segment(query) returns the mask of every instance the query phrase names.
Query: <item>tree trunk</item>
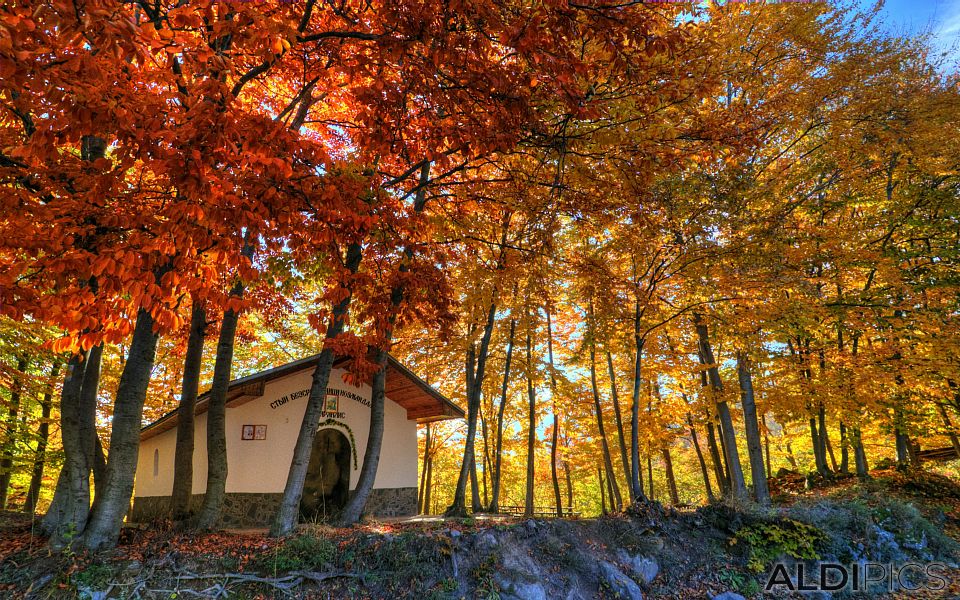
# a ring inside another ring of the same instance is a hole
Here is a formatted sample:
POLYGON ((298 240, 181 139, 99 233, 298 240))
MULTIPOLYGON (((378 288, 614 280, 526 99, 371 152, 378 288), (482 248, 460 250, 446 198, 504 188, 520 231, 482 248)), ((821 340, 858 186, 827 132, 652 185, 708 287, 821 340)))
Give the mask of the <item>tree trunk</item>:
POLYGON ((91 348, 87 357, 87 365, 85 369, 80 398, 80 424, 84 451, 93 474, 94 488, 94 508, 98 502, 97 496, 106 484, 106 466, 96 424, 100 378, 102 370, 102 360, 103 344, 91 348))
POLYGON ((713 503, 715 499, 709 477, 708 471, 702 450, 700 446, 697 433, 693 422, 692 415, 688 412, 687 417, 687 421, 692 441, 698 460, 707 496, 708 502, 713 503))
POLYGON ((471 471, 474 458, 474 445, 481 392, 490 340, 495 321, 496 309, 496 300, 490 303, 478 356, 477 365, 472 384, 468 390, 468 418, 464 457, 458 477, 454 498, 451 506, 444 512, 448 516, 466 516, 466 487, 471 471))
POLYGON ((132 494, 139 447, 139 434, 142 422, 143 406, 155 358, 158 334, 153 331, 154 320, 148 310, 141 308, 138 313, 132 340, 117 391, 112 420, 111 438, 107 463, 106 485, 97 492, 97 504, 91 515, 89 525, 84 535, 84 545, 90 550, 96 551, 114 546, 118 538, 124 517, 128 511, 132 494))
MULTIPOLYGON (((343 510, 340 520, 340 526, 354 525, 359 520, 374 483, 378 467, 382 446, 385 415, 385 385, 386 381, 388 353, 386 349, 381 348, 377 350, 376 362, 378 367, 371 384, 371 414, 367 444, 357 486, 343 510)), ((393 304, 397 307, 402 299, 402 291, 395 288, 393 294, 401 297, 393 304)), ((388 332, 385 344, 389 344, 391 336, 388 332)), ((393 319, 391 318, 390 328, 392 332, 393 319)))
POLYGON ((819 474, 823 477, 828 477, 830 473, 828 468, 823 450, 824 446, 821 442, 816 419, 816 416, 811 416, 809 420, 811 440, 814 454, 816 469, 819 474))
POLYGON ((648 482, 649 488, 649 500, 654 501, 655 499, 655 493, 653 477, 652 462, 652 455, 648 454, 647 461, 648 482))
POLYGON ((771 462, 772 462, 770 450, 769 431, 766 422, 765 413, 761 418, 761 422, 763 426, 764 450, 766 462, 766 477, 769 479, 773 477, 771 462))
POLYGON ((431 448, 431 452, 428 454, 427 461, 427 466, 426 481, 424 495, 424 514, 433 514, 433 510, 431 498, 432 496, 432 486, 433 458, 434 452, 431 448))
POLYGON ((178 418, 175 451, 173 484, 171 502, 171 515, 176 520, 183 520, 189 516, 189 506, 192 494, 195 423, 195 407, 198 395, 202 364, 203 348, 207 324, 205 312, 202 301, 194 295, 193 301, 187 346, 185 354, 181 388, 181 395, 177 413, 178 418))
POLYGON ((428 504, 425 502, 427 473, 429 461, 431 436, 431 424, 428 422, 425 427, 425 439, 420 482, 420 486, 418 496, 418 514, 427 514, 427 508, 428 504))
POLYGON ((481 431, 483 439, 483 471, 481 480, 482 486, 482 506, 489 506, 489 493, 488 480, 490 476, 491 466, 491 459, 490 454, 487 422, 484 415, 483 402, 481 402, 479 417, 481 425, 481 431))
POLYGON ((635 358, 634 363, 631 414, 630 451, 630 479, 631 497, 636 501, 646 501, 642 487, 639 448, 639 419, 641 388, 642 383, 641 376, 642 358, 645 341, 641 334, 641 306, 638 298, 635 302, 634 329, 634 344, 635 358))
MULTIPOLYGON (((231 376, 236 333, 240 314, 232 309, 228 309, 223 314, 216 353, 213 378, 207 402, 206 434, 207 454, 207 472, 205 493, 202 504, 196 516, 194 526, 200 530, 212 530, 219 522, 224 501, 228 470, 226 440, 226 403, 229 384, 231 376)), ((236 282, 229 297, 242 298, 244 288, 242 282, 236 282)))
MULTIPOLYGON (((476 456, 476 440, 474 440, 474 449, 471 458, 471 462, 469 475, 471 494, 471 509, 473 513, 477 513, 482 512, 483 508, 482 502, 479 493, 478 477, 477 473, 476 456)), ((479 414, 479 406, 480 402, 478 400, 478 416, 479 414)))
POLYGON ((506 403, 515 334, 516 320, 511 319, 507 345, 503 379, 501 390, 500 403, 498 409, 496 423, 496 442, 491 500, 489 507, 490 512, 495 513, 499 512, 499 499, 501 483, 502 449, 503 420, 506 403))
POLYGON ((896 448, 897 469, 904 470, 910 467, 910 440, 905 428, 904 421, 905 421, 902 409, 898 406, 895 410, 894 421, 894 428, 896 448))
POLYGON ((602 469, 598 466, 597 472, 600 492, 601 510, 601 515, 605 515, 609 512, 607 510, 606 499, 606 495, 604 487, 605 485, 602 469))
MULTIPOLYGON (((620 455, 622 468, 625 475, 625 481, 629 482, 631 475, 630 464, 627 455, 627 447, 625 439, 621 410, 615 378, 615 373, 611 353, 607 350, 606 355, 607 360, 608 376, 610 381, 611 397, 614 408, 615 420, 617 428, 620 455)), ((627 485, 631 504, 635 499, 632 485, 627 485)))
POLYGON ((838 470, 838 464, 836 460, 825 423, 825 408, 823 402, 819 402, 818 420, 819 426, 820 441, 823 447, 823 454, 830 457, 830 459, 833 472, 838 470))
POLYGON ((859 427, 852 429, 852 443, 854 450, 855 466, 857 475, 861 480, 865 480, 869 478, 869 469, 865 453, 863 446, 861 433, 859 427))
POLYGON ((787 452, 787 459, 790 464, 792 469, 796 471, 798 469, 798 465, 792 449, 791 443, 788 440, 785 445, 787 452))
POLYGON ((843 421, 840 421, 839 426, 841 441, 841 458, 839 470, 842 475, 849 475, 849 442, 845 425, 843 421))
POLYGON ((676 481, 674 474, 671 456, 668 447, 662 447, 662 455, 664 462, 665 473, 667 481, 671 502, 674 506, 679 504, 679 499, 676 481))
POLYGON ((73 543, 78 535, 82 534, 87 525, 90 507, 90 493, 89 482, 90 464, 84 451, 79 419, 80 415, 79 405, 84 371, 86 364, 86 353, 72 355, 68 362, 66 377, 62 388, 60 401, 61 437, 65 456, 53 499, 42 524, 43 531, 50 537, 50 544, 56 549, 73 543))
MULTIPOLYGON (((340 335, 344 329, 346 317, 352 297, 352 290, 348 287, 348 294, 335 305, 331 317, 325 336, 324 348, 318 356, 312 379, 310 391, 294 450, 279 510, 271 526, 270 534, 275 537, 289 534, 296 526, 303 489, 313 445, 335 356, 329 343, 340 335)), ((362 249, 360 243, 351 243, 346 254, 345 266, 350 274, 356 274, 362 258, 362 249)))
POLYGON ((531 329, 534 325, 528 314, 526 341, 526 375, 528 399, 528 423, 525 501, 525 516, 533 516, 534 510, 535 443, 536 439, 536 395, 533 383, 534 366, 532 352, 531 329))
POLYGON ((49 381, 41 401, 41 418, 37 433, 38 439, 29 487, 24 508, 24 512, 31 514, 35 513, 42 485, 43 474, 46 461, 46 450, 49 438, 49 422, 52 408, 53 382, 58 378, 61 363, 59 358, 55 358, 53 362, 49 376, 49 381))
MULTIPOLYGON (((383 337, 382 347, 378 348, 376 360, 378 368, 372 380, 371 413, 367 443, 363 463, 356 488, 343 510, 339 524, 346 526, 354 524, 359 520, 374 484, 378 468, 382 447, 385 416, 385 389, 387 372, 388 354, 392 341, 394 327, 405 293, 405 285, 402 281, 391 288, 389 315, 383 337)), ((430 161, 421 167, 420 184, 414 205, 415 212, 421 212, 425 202, 426 186, 429 181, 430 161)), ((400 275, 405 275, 409 270, 409 263, 414 253, 409 245, 404 248, 404 259, 399 269, 400 275)), ((475 464, 473 471, 474 485, 474 509, 478 509, 479 499, 476 490, 475 464)))
POLYGON ((746 437, 754 492, 757 502, 763 506, 767 506, 771 503, 767 483, 758 422, 752 378, 749 368, 748 358, 744 352, 740 350, 737 354, 737 370, 744 416, 746 437))
POLYGON ((746 497, 745 481, 740 463, 733 423, 727 403, 721 399, 722 386, 717 365, 715 361, 709 341, 707 325, 700 314, 694 314, 694 322, 699 342, 699 352, 705 365, 709 365, 707 372, 712 394, 717 406, 721 427, 725 456, 730 476, 731 492, 736 497, 746 497))
POLYGON ((712 464, 714 469, 714 474, 716 478, 721 495, 726 495, 729 491, 729 482, 726 477, 722 460, 715 433, 712 415, 707 412, 706 417, 707 442, 712 464))
MULTIPOLYGON (((610 500, 611 508, 615 510, 622 507, 622 498, 615 478, 610 451, 605 431, 596 374, 596 358, 595 343, 590 332, 590 369, 591 383, 598 430, 600 438, 606 476, 611 485, 612 493, 610 500)), ((592 321, 592 305, 590 312, 592 321)))
POLYGON ((568 460, 564 460, 562 464, 563 466, 566 486, 567 498, 567 508, 572 511, 573 507, 573 489, 572 482, 570 465, 568 460))
POLYGON ((554 492, 556 513, 558 517, 563 517, 563 507, 558 472, 558 449, 560 422, 557 407, 557 392, 552 339, 552 325, 550 311, 546 310, 548 353, 553 422, 550 459, 551 467, 551 479, 554 492))
POLYGON ((18 422, 17 418, 19 413, 23 384, 23 378, 26 373, 28 363, 25 356, 21 356, 18 360, 16 369, 17 373, 13 377, 9 408, 6 423, 5 440, 0 461, 0 509, 6 509, 7 498, 13 467, 13 457, 15 453, 15 448, 19 439, 18 422))

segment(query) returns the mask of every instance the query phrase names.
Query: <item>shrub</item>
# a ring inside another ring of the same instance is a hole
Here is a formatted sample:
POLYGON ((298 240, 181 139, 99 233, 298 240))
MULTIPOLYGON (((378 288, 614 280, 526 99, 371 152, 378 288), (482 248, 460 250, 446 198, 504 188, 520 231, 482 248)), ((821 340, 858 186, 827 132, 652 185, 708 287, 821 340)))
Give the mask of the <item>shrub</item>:
POLYGON ((810 560, 820 558, 816 549, 819 542, 824 538, 824 534, 817 527, 790 519, 784 519, 772 522, 759 522, 740 528, 732 540, 730 544, 744 544, 748 549, 747 567, 754 572, 762 572, 778 557, 785 554, 796 559, 810 560))

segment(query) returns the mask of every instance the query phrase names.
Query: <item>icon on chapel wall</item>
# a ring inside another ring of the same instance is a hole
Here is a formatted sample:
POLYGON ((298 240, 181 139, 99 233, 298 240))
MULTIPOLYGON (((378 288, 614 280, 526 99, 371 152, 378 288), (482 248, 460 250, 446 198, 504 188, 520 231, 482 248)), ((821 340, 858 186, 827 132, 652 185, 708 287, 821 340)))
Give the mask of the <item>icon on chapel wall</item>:
POLYGON ((265 440, 267 427, 266 425, 256 425, 251 424, 242 426, 242 440, 265 440))
POLYGON ((339 397, 331 394, 326 396, 325 400, 324 409, 325 412, 338 412, 338 403, 339 397))

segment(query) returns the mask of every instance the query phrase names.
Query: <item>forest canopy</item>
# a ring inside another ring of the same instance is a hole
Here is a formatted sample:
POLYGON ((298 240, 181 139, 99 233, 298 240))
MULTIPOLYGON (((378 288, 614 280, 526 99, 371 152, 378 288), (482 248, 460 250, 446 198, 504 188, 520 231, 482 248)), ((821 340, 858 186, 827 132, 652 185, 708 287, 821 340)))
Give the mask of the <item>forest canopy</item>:
MULTIPOLYGON (((140 426, 176 409, 189 437, 198 393, 209 388, 207 488, 201 509, 188 515, 190 448, 179 446, 171 516, 203 530, 215 527, 222 509, 227 467, 223 422, 229 380, 316 353, 314 388, 325 389, 335 359, 347 356, 350 380, 372 385, 372 412, 382 417, 388 352, 464 408, 467 419, 421 427, 421 511, 456 515, 514 505, 537 511, 598 513, 649 500, 692 505, 726 496, 768 504, 767 478, 783 467, 820 477, 869 476, 869 467, 884 459, 904 469, 920 468, 924 449, 960 449, 955 424, 960 417, 960 91, 957 78, 922 38, 888 34, 879 10, 821 3, 441 2, 418 0, 320 2, 13 0, 0 7, 0 497, 5 508, 45 512, 44 528, 55 545, 80 543, 95 551, 115 544, 133 493, 140 426)), ((291 532, 296 514, 322 397, 311 393, 273 534, 291 532)), ((341 520, 359 520, 377 467, 369 450, 359 485, 341 520)))

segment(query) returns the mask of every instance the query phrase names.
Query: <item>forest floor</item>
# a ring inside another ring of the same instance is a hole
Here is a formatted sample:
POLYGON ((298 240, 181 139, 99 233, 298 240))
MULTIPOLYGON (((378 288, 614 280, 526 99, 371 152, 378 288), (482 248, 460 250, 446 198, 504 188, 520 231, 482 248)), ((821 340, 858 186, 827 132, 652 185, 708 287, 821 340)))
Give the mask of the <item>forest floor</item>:
POLYGON ((425 598, 490 598, 534 600, 560 598, 685 598, 733 600, 738 597, 830 598, 825 592, 791 592, 786 585, 763 592, 775 563, 807 566, 806 582, 817 562, 939 565, 936 576, 924 577, 918 568, 900 579, 905 588, 890 592, 889 577, 865 594, 848 591, 836 597, 960 598, 960 484, 933 473, 900 474, 894 471, 876 471, 866 484, 851 478, 819 483, 790 472, 771 481, 776 508, 764 510, 721 503, 692 510, 674 510, 654 504, 595 519, 555 519, 492 521, 464 519, 406 523, 371 523, 349 529, 308 526, 296 536, 277 541, 258 533, 189 534, 162 527, 125 529, 118 548, 106 555, 52 554, 32 529, 30 518, 12 513, 0 515, 0 597, 5 598, 425 598))

